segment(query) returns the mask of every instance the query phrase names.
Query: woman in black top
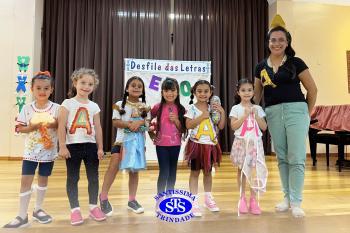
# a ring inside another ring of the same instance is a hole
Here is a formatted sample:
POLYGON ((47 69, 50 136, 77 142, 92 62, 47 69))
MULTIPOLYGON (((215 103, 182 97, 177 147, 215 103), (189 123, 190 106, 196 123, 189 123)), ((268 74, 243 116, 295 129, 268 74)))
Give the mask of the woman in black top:
POLYGON ((269 56, 257 65, 255 71, 255 102, 259 103, 264 92, 265 108, 268 127, 272 138, 275 151, 277 155, 279 170, 284 194, 284 198, 282 202, 276 205, 276 211, 280 212, 287 211, 291 206, 293 217, 303 217, 305 214, 301 207, 304 179, 306 152, 306 148, 305 141, 307 136, 310 120, 309 115, 315 104, 317 93, 317 88, 307 66, 302 59, 295 57, 295 52, 291 46, 291 34, 282 26, 278 26, 271 29, 268 34, 268 44, 269 56), (301 90, 300 82, 307 91, 306 99, 301 90))

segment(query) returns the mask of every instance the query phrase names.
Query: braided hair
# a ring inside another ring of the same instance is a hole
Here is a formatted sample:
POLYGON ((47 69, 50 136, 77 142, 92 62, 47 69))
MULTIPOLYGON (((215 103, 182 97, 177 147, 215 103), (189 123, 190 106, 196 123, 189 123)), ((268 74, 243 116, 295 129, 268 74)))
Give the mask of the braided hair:
MULTIPOLYGON (((127 99, 129 95, 128 91, 127 91, 131 82, 135 80, 137 80, 141 82, 143 87, 142 90, 142 95, 139 97, 142 99, 142 103, 146 103, 145 86, 143 81, 140 77, 136 76, 133 76, 127 81, 124 92, 123 97, 121 108, 119 111, 120 116, 121 115, 125 114, 125 107, 127 99)), ((147 115, 147 111, 145 110, 141 112, 141 117, 145 118, 147 115)))
POLYGON ((198 80, 191 89, 190 101, 189 104, 193 104, 194 94, 195 93, 198 86, 199 85, 205 84, 209 86, 211 93, 212 93, 209 99, 209 102, 213 95, 214 86, 210 84, 211 83, 206 80, 198 80))

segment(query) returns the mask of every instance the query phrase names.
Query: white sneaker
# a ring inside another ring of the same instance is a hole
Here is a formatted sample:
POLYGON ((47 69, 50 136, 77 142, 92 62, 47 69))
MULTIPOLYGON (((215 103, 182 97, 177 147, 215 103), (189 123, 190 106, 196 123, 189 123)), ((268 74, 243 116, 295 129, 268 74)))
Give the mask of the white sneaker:
POLYGON ((205 199, 204 206, 208 208, 211 212, 218 212, 220 210, 218 206, 217 206, 215 201, 214 200, 214 199, 211 194, 209 195, 205 195, 205 199))
POLYGON ((278 212, 284 212, 288 211, 290 206, 289 201, 287 198, 284 198, 282 202, 278 203, 275 207, 275 211, 278 212))
POLYGON ((198 203, 197 199, 193 204, 192 209, 192 214, 196 217, 201 217, 202 215, 201 210, 198 204, 198 203))
POLYGON ((292 215, 296 218, 303 218, 305 215, 305 213, 302 208, 298 205, 292 205, 291 207, 292 211, 292 215))

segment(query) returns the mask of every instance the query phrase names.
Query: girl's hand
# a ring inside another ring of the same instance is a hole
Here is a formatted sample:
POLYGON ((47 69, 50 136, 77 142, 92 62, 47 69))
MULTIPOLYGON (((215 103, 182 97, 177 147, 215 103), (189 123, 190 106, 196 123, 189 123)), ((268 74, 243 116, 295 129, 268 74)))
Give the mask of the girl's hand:
POLYGON ((97 153, 99 161, 100 160, 102 160, 104 156, 104 152, 103 149, 98 149, 97 153))
POLYGON ((138 130, 141 125, 142 125, 144 124, 140 122, 142 121, 131 121, 129 124, 128 128, 132 131, 134 132, 138 130))
POLYGON ((245 107, 244 110, 244 118, 247 118, 251 112, 252 111, 250 107, 245 107))
POLYGON ((37 130, 43 126, 43 123, 42 122, 34 124, 33 125, 30 121, 28 126, 30 130, 30 131, 34 131, 37 130))
POLYGON ((70 154, 66 146, 60 146, 60 148, 58 154, 59 156, 65 159, 71 158, 70 154))
POLYGON ((207 110, 205 111, 201 114, 202 119, 205 120, 203 119, 208 119, 210 116, 209 110, 208 112, 207 110))
POLYGON ((171 113, 170 112, 169 117, 170 122, 175 123, 178 121, 179 121, 178 116, 177 114, 171 113))
POLYGON ((221 113, 221 114, 225 114, 225 112, 223 111, 225 111, 219 103, 213 103, 212 105, 212 109, 217 111, 221 113))

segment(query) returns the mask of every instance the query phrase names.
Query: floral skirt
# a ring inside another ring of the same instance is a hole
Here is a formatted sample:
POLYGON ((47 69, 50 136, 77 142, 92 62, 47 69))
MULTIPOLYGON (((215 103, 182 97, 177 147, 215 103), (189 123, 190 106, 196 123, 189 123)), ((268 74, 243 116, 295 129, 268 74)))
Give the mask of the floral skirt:
POLYGON ((184 158, 187 162, 188 160, 188 165, 195 168, 195 170, 198 170, 203 169, 204 173, 208 174, 211 170, 212 166, 219 166, 221 161, 222 156, 222 152, 219 144, 218 143, 215 145, 201 144, 188 140, 188 142, 185 148, 185 153, 184 158), (195 163, 196 164, 191 164, 191 163, 195 163))
POLYGON ((231 151, 230 156, 232 163, 237 166, 242 170, 242 175, 245 175, 249 183, 251 188, 256 191, 266 191, 266 186, 268 173, 266 165, 262 139, 261 138, 255 139, 244 139, 236 137, 233 142, 231 151))

